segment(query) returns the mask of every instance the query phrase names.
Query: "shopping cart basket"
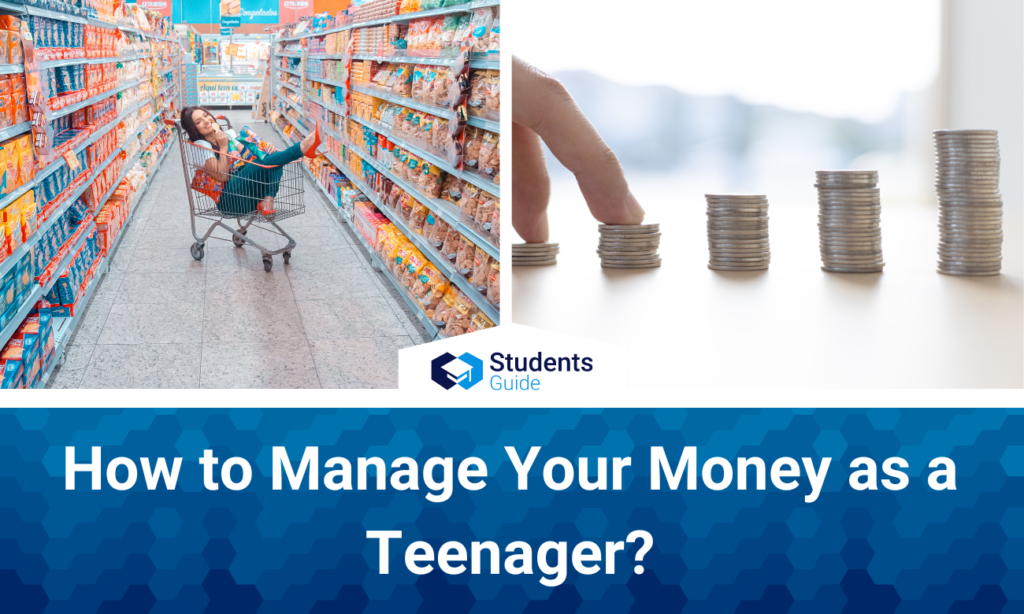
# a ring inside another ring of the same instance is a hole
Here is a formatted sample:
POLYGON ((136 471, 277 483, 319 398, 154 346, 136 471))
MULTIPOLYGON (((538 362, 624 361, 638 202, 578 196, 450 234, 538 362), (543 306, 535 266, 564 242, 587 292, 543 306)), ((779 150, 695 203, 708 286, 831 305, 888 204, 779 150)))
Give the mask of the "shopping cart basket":
MULTIPOLYGON (((190 205, 192 232, 196 241, 191 247, 191 254, 197 260, 203 260, 206 242, 211 239, 226 240, 229 239, 211 235, 218 226, 231 233, 231 240, 236 247, 251 245, 261 251, 265 271, 271 272, 274 255, 281 255, 285 264, 289 262, 292 250, 297 245, 294 239, 277 224, 281 221, 302 214, 305 208, 302 197, 304 184, 299 160, 280 167, 267 166, 228 155, 236 163, 251 164, 267 169, 281 168, 281 180, 273 184, 235 176, 235 172, 222 178, 223 182, 218 181, 203 168, 210 148, 190 141, 180 124, 180 119, 166 121, 176 126, 190 205), (250 227, 260 228, 288 239, 287 246, 271 251, 246 235, 250 227), (217 205, 231 200, 245 204, 246 213, 224 212, 217 205), (268 194, 273 197, 273 210, 263 210, 258 204, 259 200, 251 195, 268 194), (213 222, 202 236, 196 230, 196 219, 208 220, 213 222), (233 218, 239 228, 235 229, 224 222, 233 218)), ((230 121, 221 114, 215 117, 225 133, 231 130, 230 121)))

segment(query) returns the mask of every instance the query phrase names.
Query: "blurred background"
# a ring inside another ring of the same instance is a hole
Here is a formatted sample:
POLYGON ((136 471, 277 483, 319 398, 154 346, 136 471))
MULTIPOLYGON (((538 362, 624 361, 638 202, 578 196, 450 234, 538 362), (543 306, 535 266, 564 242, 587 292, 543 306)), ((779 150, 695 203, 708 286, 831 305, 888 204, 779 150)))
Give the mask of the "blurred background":
MULTIPOLYGON (((843 1, 799 0, 649 0, 641 3, 516 1, 510 48, 519 56, 561 79, 620 159, 631 181, 671 182, 690 192, 766 192, 775 203, 812 198, 815 169, 868 168, 879 170, 884 205, 934 207, 932 130, 938 128, 992 128, 1000 130, 1004 208, 1015 221, 1024 201, 1024 8, 1022 0, 873 0, 843 1)), ((571 180, 571 175, 548 153, 554 181, 571 180)), ((530 94, 513 89, 513 96, 530 94)))

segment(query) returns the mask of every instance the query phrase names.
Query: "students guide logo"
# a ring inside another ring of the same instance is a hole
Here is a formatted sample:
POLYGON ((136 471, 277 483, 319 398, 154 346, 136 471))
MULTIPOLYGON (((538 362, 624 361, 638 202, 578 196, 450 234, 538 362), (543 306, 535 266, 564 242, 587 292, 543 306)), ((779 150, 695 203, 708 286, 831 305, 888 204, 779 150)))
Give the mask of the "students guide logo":
POLYGON ((467 390, 479 383, 483 377, 483 365, 482 360, 467 352, 457 357, 447 352, 431 361, 431 376, 433 381, 448 391, 457 385, 467 390))

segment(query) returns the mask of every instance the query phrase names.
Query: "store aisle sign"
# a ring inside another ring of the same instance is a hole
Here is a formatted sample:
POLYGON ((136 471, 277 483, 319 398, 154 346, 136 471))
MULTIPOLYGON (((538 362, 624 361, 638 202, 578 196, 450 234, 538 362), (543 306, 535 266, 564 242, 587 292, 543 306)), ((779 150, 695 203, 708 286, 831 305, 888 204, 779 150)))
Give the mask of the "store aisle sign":
POLYGON ((255 104, 261 88, 261 81, 256 80, 252 81, 239 82, 208 80, 200 80, 199 85, 199 98, 200 104, 209 105, 230 105, 255 104))
POLYGON ((140 0, 136 3, 142 7, 158 12, 163 16, 168 17, 172 17, 172 0, 140 0))
POLYGON ((233 32, 233 29, 228 27, 221 27, 220 30, 220 35, 225 36, 231 36, 233 32))
POLYGON ((237 15, 235 16, 223 16, 222 14, 220 22, 222 28, 230 28, 239 27, 241 24, 241 17, 237 15))
POLYGON ((182 0, 139 0, 139 5, 146 6, 167 3, 166 13, 164 8, 153 8, 173 17, 173 23, 203 24, 220 23, 221 27, 240 27, 242 23, 255 24, 274 24, 293 21, 297 18, 313 15, 313 0, 236 0, 232 2, 227 0, 217 0, 213 2, 186 2, 182 0))

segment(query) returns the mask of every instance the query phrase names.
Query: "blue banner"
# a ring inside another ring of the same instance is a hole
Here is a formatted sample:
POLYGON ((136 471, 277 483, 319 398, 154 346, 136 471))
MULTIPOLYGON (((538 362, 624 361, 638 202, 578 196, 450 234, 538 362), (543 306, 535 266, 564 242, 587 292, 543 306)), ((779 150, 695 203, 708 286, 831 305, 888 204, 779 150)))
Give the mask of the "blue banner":
MULTIPOLYGON (((200 24, 219 23, 225 27, 236 27, 242 24, 276 24, 280 22, 280 4, 284 0, 243 0, 239 3, 222 2, 218 0, 212 2, 200 0, 196 2, 175 2, 172 9, 173 23, 183 23, 200 24), (222 3, 225 11, 235 11, 230 13, 222 11, 222 3)), ((289 14, 293 11, 289 8, 289 14)))
POLYGON ((190 410, 22 410, 0 409, 0 595, 11 612, 261 612, 627 613, 674 612, 914 613, 1024 611, 1024 414, 1016 410, 714 410, 558 409, 328 410, 214 409, 190 410))

